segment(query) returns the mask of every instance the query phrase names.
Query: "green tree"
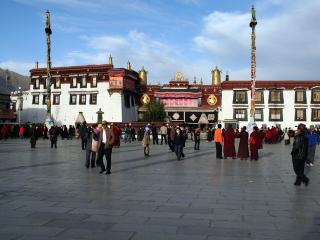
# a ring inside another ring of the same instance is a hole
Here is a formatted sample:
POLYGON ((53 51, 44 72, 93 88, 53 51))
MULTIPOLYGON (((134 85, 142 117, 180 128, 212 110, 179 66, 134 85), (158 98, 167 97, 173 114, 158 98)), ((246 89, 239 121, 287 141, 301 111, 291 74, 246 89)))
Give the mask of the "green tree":
POLYGON ((164 122, 166 117, 165 109, 163 104, 159 102, 155 101, 152 101, 154 102, 150 102, 147 106, 146 104, 146 110, 143 115, 143 117, 141 120, 145 122, 164 122))

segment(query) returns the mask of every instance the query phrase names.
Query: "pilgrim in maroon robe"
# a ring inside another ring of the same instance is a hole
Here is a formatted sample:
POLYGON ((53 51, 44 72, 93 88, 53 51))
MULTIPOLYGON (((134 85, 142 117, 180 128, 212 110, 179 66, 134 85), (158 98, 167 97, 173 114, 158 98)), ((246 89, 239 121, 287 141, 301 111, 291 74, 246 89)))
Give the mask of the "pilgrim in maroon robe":
POLYGON ((224 158, 230 157, 234 158, 236 157, 235 144, 235 139, 236 135, 234 131, 234 130, 231 125, 230 125, 228 129, 225 131, 224 138, 224 158))
POLYGON ((275 144, 277 141, 278 136, 278 132, 277 128, 273 127, 272 127, 271 131, 272 137, 272 144, 275 144))
POLYGON ((121 132, 120 128, 115 125, 113 126, 113 130, 115 137, 114 146, 117 147, 121 146, 120 145, 120 140, 121 132))
POLYGON ((261 135, 258 129, 255 125, 254 130, 250 135, 250 141, 249 139, 251 155, 251 160, 255 160, 257 161, 259 157, 258 154, 258 150, 261 149, 262 149, 262 140, 261 135))
POLYGON ((238 158, 242 159, 240 160, 247 159, 249 156, 248 142, 248 138, 249 136, 247 130, 246 132, 246 127, 243 127, 240 133, 239 134, 240 141, 239 143, 238 154, 238 158))

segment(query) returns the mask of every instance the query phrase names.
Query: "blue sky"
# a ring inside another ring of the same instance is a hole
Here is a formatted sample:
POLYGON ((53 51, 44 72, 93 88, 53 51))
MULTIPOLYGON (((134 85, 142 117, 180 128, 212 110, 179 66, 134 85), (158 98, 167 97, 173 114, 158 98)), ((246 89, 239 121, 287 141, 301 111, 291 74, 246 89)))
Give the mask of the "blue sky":
POLYGON ((149 82, 158 83, 167 83, 179 70, 192 82, 195 75, 198 81, 202 78, 205 83, 210 83, 210 71, 217 65, 222 71, 223 77, 228 70, 232 80, 246 80, 250 78, 250 29, 248 25, 250 18, 250 9, 252 4, 256 5, 258 22, 257 31, 257 79, 265 80, 292 79, 319 79, 320 31, 317 24, 320 20, 320 1, 316 0, 301 1, 295 0, 258 0, 254 1, 240 0, 90 0, 5 0, 0 2, 0 27, 2 31, 0 39, 0 67, 10 69, 26 75, 37 59, 43 67, 46 60, 46 51, 44 27, 46 9, 50 9, 52 24, 52 66, 60 66, 107 63, 109 53, 113 56, 115 67, 125 67, 129 59, 134 69, 139 70, 143 65, 148 71, 149 82))

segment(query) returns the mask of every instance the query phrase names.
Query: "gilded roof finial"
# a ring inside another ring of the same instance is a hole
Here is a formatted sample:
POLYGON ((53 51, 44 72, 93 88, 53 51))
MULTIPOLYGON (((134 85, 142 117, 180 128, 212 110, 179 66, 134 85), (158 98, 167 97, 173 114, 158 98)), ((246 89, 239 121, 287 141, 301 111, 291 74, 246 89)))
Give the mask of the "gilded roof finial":
POLYGON ((229 74, 227 70, 226 73, 226 79, 224 80, 229 81, 229 74))
POLYGON ((140 84, 143 85, 147 85, 147 72, 144 68, 142 65, 141 71, 140 69, 138 73, 139 73, 140 80, 140 84))
POLYGON ((200 84, 202 85, 203 84, 202 77, 201 78, 200 84))
POLYGON ((112 65, 113 65, 113 59, 111 53, 109 56, 109 64, 112 65))
POLYGON ((127 64, 127 68, 128 70, 132 70, 130 61, 128 60, 127 64))

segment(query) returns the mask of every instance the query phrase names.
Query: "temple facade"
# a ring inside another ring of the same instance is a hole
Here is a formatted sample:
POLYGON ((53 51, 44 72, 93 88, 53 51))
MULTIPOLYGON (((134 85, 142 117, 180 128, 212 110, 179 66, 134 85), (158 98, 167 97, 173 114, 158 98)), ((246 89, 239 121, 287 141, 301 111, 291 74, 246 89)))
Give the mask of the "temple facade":
MULTIPOLYGON (((117 122, 136 121, 138 118, 137 112, 138 108, 137 96, 139 89, 139 74, 131 69, 131 65, 129 62, 127 69, 123 68, 114 68, 112 62, 112 57, 108 64, 62 67, 52 68, 51 72, 52 76, 51 95, 51 114, 55 124, 62 125, 60 124, 73 125, 77 122, 79 118, 88 122, 97 122, 98 118, 98 111, 103 119, 112 122, 117 122)), ((46 97, 47 93, 46 79, 47 74, 45 68, 36 68, 30 70, 30 89, 24 100, 23 107, 21 114, 21 122, 44 123, 47 115, 46 111, 47 107, 46 97)))
POLYGON ((141 87, 142 93, 139 110, 139 115, 142 116, 147 104, 152 101, 156 101, 160 102, 165 106, 165 110, 167 115, 168 121, 179 122, 183 122, 190 125, 209 125, 207 124, 215 125, 219 120, 219 114, 221 102, 221 85, 220 72, 217 68, 212 71, 212 85, 205 85, 201 82, 197 83, 195 79, 193 83, 191 83, 185 78, 181 72, 177 72, 172 80, 168 84, 158 85, 142 85, 141 87))
MULTIPOLYGON (((52 76, 51 97, 51 114, 56 125, 73 125, 77 122, 85 120, 91 123, 98 122, 98 113, 101 119, 111 122, 133 122, 142 117, 148 104, 153 101, 161 102, 164 106, 167 116, 167 121, 203 126, 209 125, 213 126, 220 122, 225 126, 231 123, 240 127, 249 125, 251 86, 250 81, 229 80, 227 73, 225 81, 221 82, 220 70, 216 68, 211 71, 212 75, 211 84, 204 84, 195 80, 191 82, 183 76, 182 72, 177 72, 171 80, 164 84, 148 84, 147 71, 143 68, 137 72, 132 69, 129 61, 126 68, 114 68, 111 55, 108 64, 61 67, 52 68, 51 72, 52 76)), ((255 122, 259 127, 268 126, 294 127, 302 122, 308 126, 313 125, 318 126, 320 122, 320 81, 265 81, 257 80, 256 84, 255 105, 255 122)), ((47 115, 47 104, 46 100, 47 88, 46 83, 47 73, 45 68, 36 67, 30 70, 30 88, 24 96, 20 117, 22 122, 44 123, 47 115)), ((11 100, 15 101, 13 95, 11 100)))
MULTIPOLYGON (((260 127, 280 126, 282 128, 289 127, 293 128, 300 123, 304 123, 308 127, 312 125, 320 127, 320 81, 309 81, 305 80, 293 81, 270 81, 256 80, 255 105, 255 123, 260 127)), ((236 122, 240 127, 248 125, 250 116, 250 107, 251 85, 251 81, 225 81, 221 83, 222 93, 221 118, 226 125, 229 122, 236 122)))

